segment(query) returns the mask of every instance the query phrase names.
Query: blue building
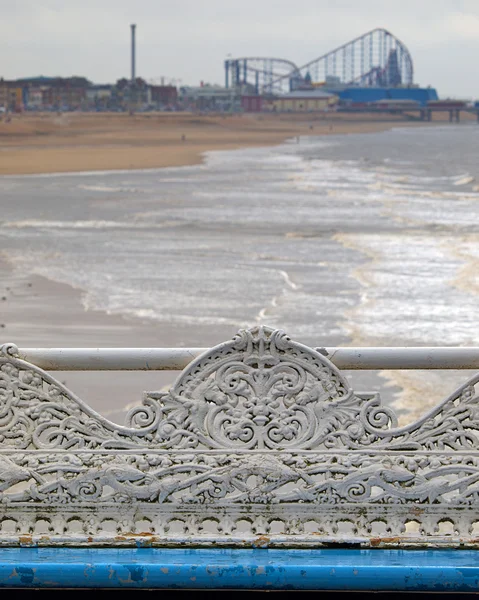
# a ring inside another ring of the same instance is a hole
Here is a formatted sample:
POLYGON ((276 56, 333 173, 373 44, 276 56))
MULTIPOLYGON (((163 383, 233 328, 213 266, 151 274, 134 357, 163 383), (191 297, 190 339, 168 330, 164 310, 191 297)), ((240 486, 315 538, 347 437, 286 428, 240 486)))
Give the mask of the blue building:
POLYGON ((335 89, 331 88, 327 90, 339 95, 341 105, 351 105, 366 104, 383 100, 410 100, 416 102, 420 105, 425 107, 429 101, 438 100, 438 95, 435 88, 403 87, 347 87, 343 89, 335 89))

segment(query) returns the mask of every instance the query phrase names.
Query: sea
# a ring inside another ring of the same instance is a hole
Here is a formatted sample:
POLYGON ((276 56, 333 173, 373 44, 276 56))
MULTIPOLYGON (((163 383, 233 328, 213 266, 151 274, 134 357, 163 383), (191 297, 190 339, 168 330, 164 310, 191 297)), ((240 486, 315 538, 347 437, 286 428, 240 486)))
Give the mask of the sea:
MULTIPOLYGON (((198 345, 195 327, 229 327, 233 330, 260 323, 283 329, 294 339, 312 346, 479 346, 479 126, 469 123, 428 127, 398 128, 379 133, 300 137, 274 147, 207 153, 202 165, 152 170, 0 177, 0 248, 14 268, 80 288, 85 309, 140 318, 158 326, 164 323, 190 328, 192 346, 198 345)), ((381 390, 406 418, 417 417, 466 379, 468 373, 444 371, 386 371, 349 374, 355 387, 381 390)))

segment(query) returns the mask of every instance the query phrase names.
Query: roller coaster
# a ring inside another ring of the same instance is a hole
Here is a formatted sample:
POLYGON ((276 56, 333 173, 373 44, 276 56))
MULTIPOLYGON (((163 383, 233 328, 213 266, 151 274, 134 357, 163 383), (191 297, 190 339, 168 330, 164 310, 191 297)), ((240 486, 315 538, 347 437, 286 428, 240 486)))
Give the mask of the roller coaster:
POLYGON ((225 83, 227 88, 245 85, 249 86, 258 94, 275 94, 318 85, 329 84, 335 86, 395 87, 412 85, 414 76, 413 62, 410 52, 402 42, 386 29, 376 28, 299 67, 292 61, 278 58, 256 57, 228 58, 225 62, 225 83))

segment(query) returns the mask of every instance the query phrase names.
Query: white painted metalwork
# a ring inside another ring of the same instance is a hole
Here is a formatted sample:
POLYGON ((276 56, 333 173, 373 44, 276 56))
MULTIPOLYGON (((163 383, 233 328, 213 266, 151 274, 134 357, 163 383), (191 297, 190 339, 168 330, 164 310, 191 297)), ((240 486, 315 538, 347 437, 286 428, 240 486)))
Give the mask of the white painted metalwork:
POLYGON ((233 339, 203 353, 186 367, 168 393, 146 393, 142 405, 131 410, 123 427, 100 416, 45 371, 20 358, 14 345, 3 345, 0 352, 0 544, 77 545, 203 545, 313 547, 343 542, 364 547, 427 546, 474 547, 479 536, 479 373, 413 424, 399 428, 394 411, 382 405, 379 393, 355 393, 337 367, 321 353, 293 341, 281 331, 258 327, 240 331, 233 339))
MULTIPOLYGON (((25 348, 15 350, 19 357, 41 368, 52 371, 123 370, 182 370, 193 360, 208 350, 207 348, 25 348)), ((317 348, 316 350, 325 355, 338 368, 345 370, 408 369, 479 369, 479 347, 422 347, 364 348, 344 347, 342 348, 317 348)))

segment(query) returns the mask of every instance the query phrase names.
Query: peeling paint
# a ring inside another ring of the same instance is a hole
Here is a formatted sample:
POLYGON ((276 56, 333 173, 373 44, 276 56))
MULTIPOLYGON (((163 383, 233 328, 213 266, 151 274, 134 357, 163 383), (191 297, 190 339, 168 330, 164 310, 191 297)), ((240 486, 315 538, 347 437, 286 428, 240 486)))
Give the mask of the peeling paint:
POLYGON ((39 588, 90 587, 165 589, 194 589, 329 590, 422 591, 477 591, 479 579, 479 554, 469 550, 428 550, 416 552, 336 549, 319 552, 307 550, 213 550, 209 549, 159 550, 96 549, 90 548, 45 550, 24 548, 20 549, 4 549, 0 554, 0 587, 39 588), (10 559, 13 568, 7 567, 10 559))
POLYGON ((18 537, 19 541, 19 544, 22 545, 28 546, 33 545, 33 536, 31 535, 22 535, 18 537))
POLYGON ((402 541, 400 537, 386 537, 384 538, 371 538, 370 543, 371 547, 376 547, 386 545, 390 546, 393 545, 397 545, 401 544, 401 540, 402 541))
POLYGON ((270 537, 264 536, 258 536, 251 544, 252 546, 256 548, 267 548, 269 545, 271 540, 270 537))
POLYGON ((15 569, 19 576, 22 583, 22 584, 27 585, 31 585, 33 582, 35 578, 35 569, 26 567, 20 567, 20 566, 15 569))
POLYGON ((136 582, 140 582, 144 580, 145 580, 145 568, 140 566, 132 566, 126 565, 126 568, 129 570, 130 574, 131 581, 136 582))

